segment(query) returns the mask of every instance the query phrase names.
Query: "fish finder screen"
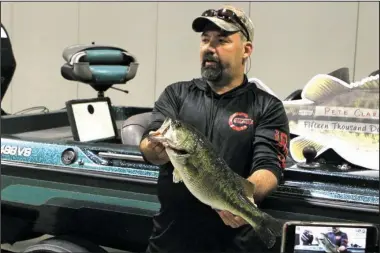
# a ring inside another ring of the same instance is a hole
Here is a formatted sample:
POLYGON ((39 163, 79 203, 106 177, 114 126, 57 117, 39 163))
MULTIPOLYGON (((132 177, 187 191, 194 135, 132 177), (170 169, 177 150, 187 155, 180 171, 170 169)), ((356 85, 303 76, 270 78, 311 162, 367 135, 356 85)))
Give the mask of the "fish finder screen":
POLYGON ((312 253, 333 252, 356 253, 364 253, 366 249, 367 228, 338 227, 306 226, 295 226, 295 232, 294 253, 312 253))

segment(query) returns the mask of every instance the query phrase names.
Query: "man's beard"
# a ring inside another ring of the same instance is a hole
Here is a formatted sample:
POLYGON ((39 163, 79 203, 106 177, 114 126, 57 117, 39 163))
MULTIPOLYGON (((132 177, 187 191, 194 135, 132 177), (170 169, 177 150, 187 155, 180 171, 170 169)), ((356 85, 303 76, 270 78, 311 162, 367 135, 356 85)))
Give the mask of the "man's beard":
POLYGON ((216 82, 220 81, 222 77, 223 67, 220 63, 216 63, 215 65, 210 65, 208 66, 202 65, 201 69, 201 73, 202 77, 208 81, 215 82, 216 82))
POLYGON ((224 67, 219 60, 215 59, 212 55, 208 54, 205 54, 202 61, 201 72, 202 77, 206 80, 212 82, 216 84, 222 79, 224 67), (214 62, 214 64, 206 66, 205 64, 208 61, 214 62))

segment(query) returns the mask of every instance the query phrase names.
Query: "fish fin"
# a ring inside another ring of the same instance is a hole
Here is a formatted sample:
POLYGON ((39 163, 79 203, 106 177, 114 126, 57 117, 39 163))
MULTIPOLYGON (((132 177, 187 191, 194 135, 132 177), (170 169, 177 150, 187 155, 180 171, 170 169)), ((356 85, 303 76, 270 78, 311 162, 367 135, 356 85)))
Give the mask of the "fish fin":
POLYGON ((187 164, 187 160, 190 156, 190 154, 180 154, 182 155, 176 154, 176 161, 177 159, 178 163, 183 164, 187 164))
POLYGON ((340 79, 347 83, 351 82, 350 81, 349 72, 349 68, 345 67, 344 67, 337 69, 327 74, 329 75, 340 79))
POLYGON ((301 97, 314 102, 324 100, 324 98, 336 95, 341 93, 350 89, 350 85, 343 81, 335 77, 328 75, 324 74, 320 74, 313 77, 305 86, 302 92, 301 97))
POLYGON ((298 136, 290 141, 289 149, 292 157, 296 162, 300 162, 304 160, 305 158, 303 154, 303 149, 306 147, 311 145, 312 146, 316 149, 317 153, 323 149, 325 147, 324 146, 314 141, 301 136, 298 136))
POLYGON ((252 201, 252 205, 253 203, 257 208, 257 205, 254 200, 253 197, 254 196, 247 196, 248 199, 251 203, 252 201))
POLYGON ((248 200, 256 206, 257 206, 254 201, 253 197, 255 190, 255 185, 247 179, 240 177, 239 178, 242 184, 243 188, 243 193, 248 199, 248 200))
POLYGON ((378 75, 366 77, 357 82, 352 83, 351 85, 355 90, 362 89, 370 90, 374 90, 374 92, 378 92, 379 88, 379 74, 376 74, 378 75))
POLYGON ((175 167, 172 174, 173 174, 173 181, 174 183, 178 183, 182 181, 183 181, 183 180, 178 170, 179 169, 175 169, 175 167))

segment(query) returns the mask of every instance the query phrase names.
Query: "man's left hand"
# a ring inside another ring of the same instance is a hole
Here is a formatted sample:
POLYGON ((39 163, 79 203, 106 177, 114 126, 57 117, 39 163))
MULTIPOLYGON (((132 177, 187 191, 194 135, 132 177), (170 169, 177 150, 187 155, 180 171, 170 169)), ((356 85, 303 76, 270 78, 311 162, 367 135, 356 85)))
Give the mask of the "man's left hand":
POLYGON ((225 224, 232 227, 233 228, 237 228, 242 226, 248 224, 244 219, 238 216, 236 216, 228 211, 222 211, 216 210, 219 215, 225 224))

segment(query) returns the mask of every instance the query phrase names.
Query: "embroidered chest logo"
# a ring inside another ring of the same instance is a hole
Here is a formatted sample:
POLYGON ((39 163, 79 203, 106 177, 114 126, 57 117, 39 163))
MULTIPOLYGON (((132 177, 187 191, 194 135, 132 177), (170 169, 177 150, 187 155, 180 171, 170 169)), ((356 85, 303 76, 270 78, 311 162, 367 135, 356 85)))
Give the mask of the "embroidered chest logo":
POLYGON ((229 117, 229 125, 233 130, 238 131, 242 131, 247 129, 249 125, 253 125, 254 121, 253 120, 249 118, 248 114, 241 112, 236 112, 229 117))

